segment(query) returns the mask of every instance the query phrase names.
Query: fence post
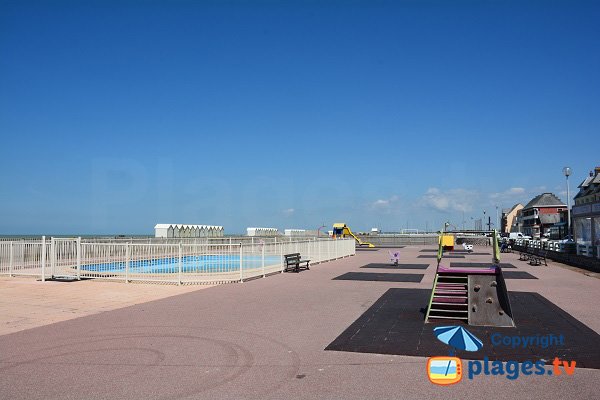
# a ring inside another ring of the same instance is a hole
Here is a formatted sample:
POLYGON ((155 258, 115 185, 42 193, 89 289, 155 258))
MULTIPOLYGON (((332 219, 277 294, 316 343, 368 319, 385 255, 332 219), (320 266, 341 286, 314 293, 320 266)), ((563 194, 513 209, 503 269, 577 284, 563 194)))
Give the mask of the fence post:
MULTIPOLYGON (((279 254, 280 254, 281 272, 282 274, 283 272, 285 267, 284 264, 284 257, 283 253, 284 253, 283 247, 283 243, 282 241, 279 245, 280 249, 279 254)), ((276 250, 277 252, 277 249, 276 250)))
POLYGON ((13 246, 14 248, 14 243, 12 240, 10 243, 9 268, 9 277, 12 277, 13 275, 13 271, 14 255, 14 251, 13 246))
POLYGON ((263 242, 262 247, 262 271, 263 279, 265 276, 265 245, 263 242))
POLYGON ((323 261, 322 260, 321 240, 318 240, 317 243, 317 261, 319 262, 323 261))
POLYGON ((79 280, 81 279, 80 275, 81 267, 81 237, 78 237, 77 240, 77 279, 79 280))
POLYGON ((182 265, 182 244, 183 243, 179 242, 178 249, 178 285, 181 285, 181 281, 182 265))
POLYGON ((56 260, 55 251, 55 238, 53 237, 51 237, 51 250, 50 254, 51 258, 51 277, 54 278, 55 272, 55 258, 56 260))
POLYGON ((127 242, 126 245, 126 252, 125 271, 125 282, 128 283, 129 283, 129 276, 130 262, 131 254, 130 243, 127 242))
POLYGON ((238 245, 240 246, 239 255, 239 262, 240 278, 240 282, 243 283, 243 265, 242 261, 243 257, 243 244, 241 243, 238 245))
POLYGON ((41 262, 41 266, 42 282, 45 282, 45 276, 46 256, 46 237, 42 235, 41 249, 42 247, 41 262))

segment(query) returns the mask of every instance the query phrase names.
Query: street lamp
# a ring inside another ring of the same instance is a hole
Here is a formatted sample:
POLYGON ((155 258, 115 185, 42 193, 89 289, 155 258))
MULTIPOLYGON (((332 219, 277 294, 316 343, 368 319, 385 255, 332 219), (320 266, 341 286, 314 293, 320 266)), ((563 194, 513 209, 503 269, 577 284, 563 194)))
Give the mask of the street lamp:
POLYGON ((496 210, 496 224, 495 228, 499 233, 500 229, 499 213, 499 211, 498 205, 495 206, 496 210))
POLYGON ((568 228, 567 237, 570 242, 571 240, 571 225, 570 204, 570 197, 569 178, 570 174, 571 175, 572 171, 570 167, 564 167, 563 170, 563 174, 564 174, 566 178, 567 190, 567 200, 568 222, 568 228))
POLYGON ((484 230, 485 222, 486 214, 486 210, 483 210, 483 216, 481 229, 482 231, 484 230))

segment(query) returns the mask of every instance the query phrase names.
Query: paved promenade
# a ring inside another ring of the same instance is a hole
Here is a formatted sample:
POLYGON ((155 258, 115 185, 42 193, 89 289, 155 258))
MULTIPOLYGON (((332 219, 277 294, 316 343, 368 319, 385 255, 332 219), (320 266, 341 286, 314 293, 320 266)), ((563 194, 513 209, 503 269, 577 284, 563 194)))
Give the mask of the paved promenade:
POLYGON ((11 278, 4 276, 0 278, 0 335, 16 332, 88 315, 99 313, 193 291, 204 289, 211 286, 183 286, 136 284, 126 284, 118 282, 84 280, 77 282, 64 282, 50 281, 42 282, 32 277, 15 277, 11 278))
MULTIPOLYGON (((22 294, 11 280, 0 280, 0 290, 23 299, 23 310, 47 302, 58 305, 62 288, 67 292, 79 285, 86 289, 68 298, 81 310, 74 315, 88 315, 47 325, 43 316, 32 316, 30 326, 41 326, 0 336, 0 392, 3 399, 339 399, 445 398, 486 399, 562 397, 572 399, 588 399, 597 397, 600 370, 578 368, 572 376, 522 376, 516 380, 482 375, 449 387, 435 386, 427 380, 424 357, 323 350, 392 288, 431 289, 436 262, 428 248, 414 246, 401 249, 402 263, 429 264, 428 268, 395 270, 360 267, 370 263, 389 263, 387 248, 376 251, 358 251, 356 256, 314 266, 308 272, 280 274, 239 284, 222 285, 201 290, 196 287, 164 287, 112 283, 109 305, 101 309, 97 302, 104 299, 93 294, 104 282, 88 282, 24 284, 22 294), (423 278, 400 282, 333 279, 352 272, 422 274, 423 278), (147 292, 136 296, 127 293, 140 287, 147 292), (97 300, 87 303, 77 303, 88 296, 97 300)), ((518 259, 518 254, 502 254, 502 261, 517 267, 503 270, 525 272, 539 279, 506 279, 509 291, 536 292, 595 332, 600 333, 600 310, 596 305, 600 288, 600 279, 549 262, 549 266, 533 267, 518 259)), ((490 262, 491 254, 448 259, 443 262, 490 262)), ((10 308, 14 319, 26 313, 13 301, 10 308)), ((478 253, 491 253, 489 246, 474 249, 478 253)), ((600 343, 594 338, 589 344, 590 348, 600 348, 600 343)))

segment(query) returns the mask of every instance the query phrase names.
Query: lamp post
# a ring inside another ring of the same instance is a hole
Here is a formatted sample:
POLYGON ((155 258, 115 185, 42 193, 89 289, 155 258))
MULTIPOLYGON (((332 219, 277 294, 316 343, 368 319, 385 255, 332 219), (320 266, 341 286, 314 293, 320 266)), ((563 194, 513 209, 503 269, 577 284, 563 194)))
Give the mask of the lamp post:
POLYGON ((483 216, 481 229, 482 231, 484 230, 485 222, 486 214, 486 210, 483 210, 483 216))
POLYGON ((566 178, 567 190, 567 200, 568 222, 568 227, 567 236, 570 242, 571 240, 571 220, 570 201, 570 197, 569 178, 570 174, 571 176, 572 171, 570 167, 564 167, 563 170, 563 174, 564 174, 566 178))
POLYGON ((495 228, 499 233, 500 231, 499 214, 498 212, 499 210, 498 205, 495 206, 496 210, 496 224, 495 228))

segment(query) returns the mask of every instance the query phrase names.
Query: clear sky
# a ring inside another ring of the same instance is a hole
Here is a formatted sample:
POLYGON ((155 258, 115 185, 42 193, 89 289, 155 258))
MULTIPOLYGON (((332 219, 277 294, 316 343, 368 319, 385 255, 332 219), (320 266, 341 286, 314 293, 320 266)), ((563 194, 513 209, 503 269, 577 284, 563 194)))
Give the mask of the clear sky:
POLYGON ((600 3, 571 1, 305 1, 301 2, 251 1, 0 1, 0 118, 1 150, 0 234, 105 233, 151 233, 155 223, 191 223, 224 225, 227 233, 244 232, 247 226, 314 229, 344 221, 356 230, 439 227, 445 219, 461 227, 464 213, 467 226, 484 213, 526 202, 543 191, 552 191, 566 201, 563 165, 573 167, 572 191, 600 161, 600 3))

